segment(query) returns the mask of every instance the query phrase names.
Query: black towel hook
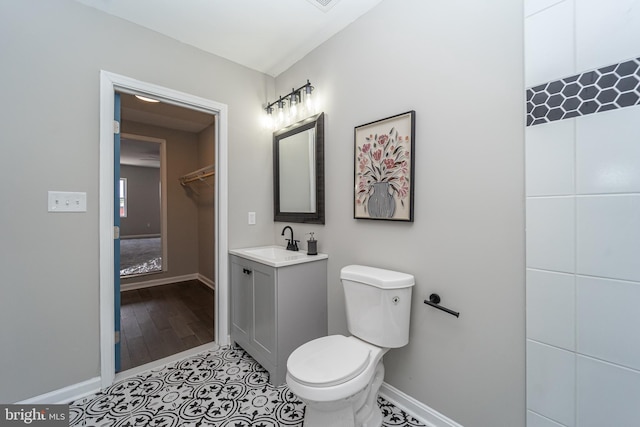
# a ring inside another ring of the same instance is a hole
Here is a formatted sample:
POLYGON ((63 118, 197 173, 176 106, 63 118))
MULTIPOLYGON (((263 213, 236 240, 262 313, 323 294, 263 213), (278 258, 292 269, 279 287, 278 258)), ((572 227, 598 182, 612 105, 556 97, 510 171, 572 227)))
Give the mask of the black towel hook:
POLYGON ((432 293, 429 298, 429 300, 424 300, 424 303, 431 306, 443 311, 454 316, 458 318, 460 314, 460 313, 447 308, 440 305, 439 304, 441 300, 440 296, 438 294, 432 293))

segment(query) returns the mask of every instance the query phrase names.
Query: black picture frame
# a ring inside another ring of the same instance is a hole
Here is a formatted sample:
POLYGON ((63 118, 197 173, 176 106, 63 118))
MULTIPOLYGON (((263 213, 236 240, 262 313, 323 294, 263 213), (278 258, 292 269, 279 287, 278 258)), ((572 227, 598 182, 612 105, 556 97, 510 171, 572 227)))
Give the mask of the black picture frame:
POLYGON ((366 219, 413 222, 414 216, 415 110, 407 112, 358 126, 354 128, 354 204, 353 215, 355 219, 366 219))

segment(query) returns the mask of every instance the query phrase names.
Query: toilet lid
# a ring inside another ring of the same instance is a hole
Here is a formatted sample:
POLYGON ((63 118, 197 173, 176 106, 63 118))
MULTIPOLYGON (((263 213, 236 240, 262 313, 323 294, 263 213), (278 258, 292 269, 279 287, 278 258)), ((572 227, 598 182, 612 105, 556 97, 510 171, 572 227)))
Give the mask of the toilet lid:
POLYGON ((365 344, 341 335, 333 335, 314 340, 303 345, 294 351, 290 356, 287 362, 288 373, 297 381, 306 385, 326 387, 343 383, 359 375, 368 365, 370 356, 370 350, 365 344))

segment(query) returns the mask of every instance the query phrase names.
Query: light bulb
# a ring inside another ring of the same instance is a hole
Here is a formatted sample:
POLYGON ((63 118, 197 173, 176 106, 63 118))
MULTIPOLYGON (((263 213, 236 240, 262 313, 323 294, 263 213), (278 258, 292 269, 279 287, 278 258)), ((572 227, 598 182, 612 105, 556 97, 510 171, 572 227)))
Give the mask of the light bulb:
POLYGON ((292 93, 290 97, 289 110, 289 114, 291 118, 291 119, 295 120, 297 116, 298 110, 298 105, 297 107, 298 101, 298 94, 294 91, 292 89, 292 93))
POLYGON ((312 94, 312 93, 314 89, 311 85, 309 81, 310 80, 307 80, 307 84, 304 88, 304 103, 306 111, 308 115, 311 115, 315 113, 314 98, 312 94))
POLYGON ((311 88, 309 87, 306 92, 305 95, 305 108, 306 108, 308 112, 312 113, 313 112, 313 108, 314 100, 312 94, 311 88))
POLYGON ((277 128, 281 127, 284 122, 285 118, 284 109, 284 100, 283 102, 281 97, 277 104, 276 126, 277 128))
POLYGON ((272 107, 268 107, 266 110, 266 114, 263 115, 263 126, 265 129, 272 130, 274 126, 273 109, 272 107))

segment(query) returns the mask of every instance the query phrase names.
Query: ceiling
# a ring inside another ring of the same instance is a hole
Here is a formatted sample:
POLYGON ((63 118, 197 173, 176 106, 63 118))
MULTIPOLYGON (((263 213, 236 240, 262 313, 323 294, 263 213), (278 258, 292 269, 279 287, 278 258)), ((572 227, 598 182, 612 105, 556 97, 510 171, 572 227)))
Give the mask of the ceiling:
POLYGON ((163 34, 187 44, 272 76, 277 76, 325 41, 377 5, 381 0, 164 0, 75 0, 81 3, 163 34))
MULTIPOLYGON (((121 120, 135 122, 193 133, 197 134, 214 123, 215 119, 213 115, 194 110, 165 103, 150 103, 141 100, 132 95, 121 93, 121 120)), ((128 165, 160 168, 160 155, 158 143, 121 138, 120 163, 128 165)))
MULTIPOLYGON (((378 4, 381 0, 277 0, 269 2, 261 0, 77 0, 75 1, 150 29, 187 44, 264 73, 275 76, 284 71, 315 48, 378 4)), ((122 119, 194 133, 198 133, 213 123, 214 119, 212 115, 164 103, 145 103, 128 94, 121 94, 122 119)), ((159 167, 159 155, 157 144, 123 139, 121 157, 123 164, 153 167, 159 167)))
POLYGON ((137 122, 172 129, 193 133, 198 133, 214 123, 214 115, 198 111, 161 102, 157 103, 150 103, 141 100, 132 95, 121 93, 121 112, 123 120, 137 122))

